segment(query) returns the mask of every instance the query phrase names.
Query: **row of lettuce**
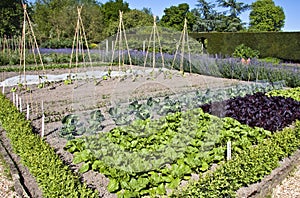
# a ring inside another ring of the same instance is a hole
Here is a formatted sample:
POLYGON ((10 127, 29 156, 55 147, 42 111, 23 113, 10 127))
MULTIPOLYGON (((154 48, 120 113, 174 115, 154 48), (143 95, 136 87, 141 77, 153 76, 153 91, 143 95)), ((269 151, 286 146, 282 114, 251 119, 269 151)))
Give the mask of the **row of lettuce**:
POLYGON ((13 149, 13 152, 19 156, 22 164, 28 168, 31 174, 35 177, 44 197, 98 197, 97 191, 96 192, 80 182, 80 177, 72 172, 68 166, 64 164, 64 163, 55 152, 53 148, 36 134, 33 133, 31 123, 25 119, 25 115, 20 113, 10 101, 1 94, 0 97, 0 119, 1 127, 5 130, 13 149))
MULTIPOLYGON (((82 173, 92 169, 106 175, 110 180, 108 191, 115 193, 120 197, 138 197, 146 195, 152 196, 169 194, 170 196, 211 197, 225 197, 234 196, 237 189, 248 184, 258 181, 278 165, 279 160, 293 153, 300 145, 300 124, 297 120, 294 128, 286 128, 279 132, 256 127, 250 127, 230 118, 219 118, 204 112, 200 109, 194 109, 165 116, 155 121, 143 120, 134 121, 131 125, 115 128, 108 133, 101 133, 97 135, 84 137, 69 141, 66 146, 69 152, 74 153, 74 163, 83 163, 80 169, 82 173), (200 179, 181 191, 178 187, 183 180, 188 181, 196 175, 200 176, 200 179), (232 141, 232 160, 225 162, 226 145, 228 141, 232 141), (201 175, 207 171, 214 164, 219 164, 217 169, 212 173, 203 177, 201 175)), ((79 176, 73 173, 62 161, 51 147, 37 135, 33 134, 30 122, 25 120, 24 115, 19 113, 9 100, 1 95, 0 100, 1 107, 0 120, 1 126, 5 129, 13 147, 14 152, 20 156, 22 162, 36 179, 45 197, 98 197, 97 192, 88 188, 80 182, 79 176)), ((292 97, 295 103, 290 103, 289 108, 299 117, 293 118, 285 116, 279 119, 285 120, 288 125, 300 118, 299 111, 300 107, 299 98, 300 88, 270 92, 271 97, 283 101, 285 97, 278 97, 274 95, 280 95, 292 97)), ((252 97, 248 95, 243 98, 252 97)))
MULTIPOLYGON (((102 173, 110 179, 108 190, 113 193, 117 193, 118 197, 132 197, 164 195, 174 193, 172 196, 192 195, 196 197, 215 197, 220 194, 224 197, 233 196, 238 188, 260 180, 274 168, 278 165, 279 160, 295 151, 300 145, 299 136, 300 124, 297 120, 300 120, 300 103, 299 98, 300 88, 288 90, 270 92, 269 95, 274 95, 269 97, 261 93, 230 99, 224 104, 225 112, 231 108, 236 108, 228 115, 246 123, 251 122, 251 127, 229 117, 220 118, 203 112, 201 108, 170 114, 157 120, 138 120, 129 125, 112 129, 109 133, 99 133, 98 135, 88 136, 69 141, 66 146, 69 152, 74 154, 74 164, 83 163, 80 169, 81 173, 92 170, 102 173), (188 187, 185 191, 176 192, 183 180, 189 181, 195 175, 202 177, 192 187, 188 187), (202 175, 214 164, 219 164, 218 171, 214 172, 216 180, 203 180, 202 175), (227 141, 231 142, 233 160, 225 163, 227 141), (281 132, 277 132, 290 125, 296 121, 297 123, 294 129, 285 129, 281 132), (202 181, 203 186, 208 186, 204 192, 196 190, 202 181), (285 143, 272 148, 267 146, 281 142, 285 143), (293 99, 275 95, 284 95, 288 93, 293 99), (257 170, 253 177, 250 176, 253 171, 257 170), (260 153, 262 151, 268 151, 268 154, 260 153), (272 126, 279 121, 280 125, 272 126), (235 166, 241 167, 236 171, 235 166), (253 115, 257 122, 253 122, 253 115), (238 109, 243 110, 241 115, 238 109), (290 145, 284 142, 291 141, 290 145), (216 194, 215 189, 221 192, 216 194), (223 181, 227 181, 226 186, 223 181), (232 175, 227 175, 232 172, 232 175)), ((219 111, 220 104, 210 106, 210 108, 219 111)))

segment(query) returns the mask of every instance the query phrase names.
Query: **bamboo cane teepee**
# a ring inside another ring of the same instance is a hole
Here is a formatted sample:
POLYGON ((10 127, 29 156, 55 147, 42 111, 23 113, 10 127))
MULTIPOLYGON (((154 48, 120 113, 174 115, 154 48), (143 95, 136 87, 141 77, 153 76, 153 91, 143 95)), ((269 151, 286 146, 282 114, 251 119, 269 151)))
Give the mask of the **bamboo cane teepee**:
POLYGON ((78 14, 74 37, 72 46, 72 50, 70 58, 69 68, 69 78, 71 78, 71 71, 74 53, 75 50, 75 72, 77 75, 78 69, 79 59, 79 55, 82 55, 83 66, 86 67, 86 56, 84 48, 86 48, 86 50, 88 58, 88 63, 91 68, 92 66, 92 62, 88 44, 86 35, 85 30, 81 16, 81 13, 83 6, 79 6, 78 8, 77 6, 77 14, 78 14))
MULTIPOLYGON (((41 55, 39 49, 36 39, 33 29, 31 21, 27 12, 27 5, 25 4, 21 4, 23 5, 24 15, 23 25, 22 32, 22 36, 20 44, 20 67, 19 80, 19 84, 23 84, 26 86, 27 81, 26 80, 26 49, 32 50, 32 54, 33 54, 36 67, 38 67, 38 64, 42 65, 43 75, 38 74, 39 78, 39 84, 41 80, 41 79, 46 78, 45 75, 45 70, 41 55), (37 52, 39 59, 39 64, 36 57, 36 52, 37 52), (26 42, 28 39, 30 46, 26 46, 27 42, 26 42), (23 83, 22 80, 22 71, 23 73, 23 83), (28 25, 29 29, 28 31, 27 27, 28 25)), ((39 71, 39 69, 36 70, 39 71)))
POLYGON ((179 48, 181 47, 180 54, 180 66, 179 68, 182 73, 184 72, 184 59, 186 51, 186 47, 187 47, 188 59, 188 61, 190 73, 192 72, 191 63, 191 52, 189 43, 189 39, 187 27, 187 20, 185 17, 184 23, 184 27, 183 29, 179 40, 179 44, 176 46, 176 50, 172 64, 172 68, 173 70, 174 66, 178 52, 179 52, 179 48))
POLYGON ((112 66, 114 62, 114 58, 116 49, 118 50, 118 60, 119 72, 121 71, 122 67, 126 66, 125 65, 124 46, 123 39, 125 42, 125 44, 128 57, 131 70, 132 70, 132 63, 129 48, 125 30, 125 28, 123 20, 123 12, 121 11, 119 11, 119 22, 117 34, 116 33, 116 38, 113 49, 112 50, 112 57, 110 67, 110 71, 112 70, 112 66))
POLYGON ((161 45, 159 33, 156 22, 156 16, 153 16, 153 25, 150 36, 148 43, 148 45, 145 58, 144 61, 144 69, 145 69, 149 52, 150 50, 151 44, 152 42, 152 49, 153 47, 152 54, 152 68, 154 69, 156 65, 156 41, 158 44, 159 49, 161 56, 162 62, 162 66, 164 69, 164 57, 162 51, 162 47, 161 45))

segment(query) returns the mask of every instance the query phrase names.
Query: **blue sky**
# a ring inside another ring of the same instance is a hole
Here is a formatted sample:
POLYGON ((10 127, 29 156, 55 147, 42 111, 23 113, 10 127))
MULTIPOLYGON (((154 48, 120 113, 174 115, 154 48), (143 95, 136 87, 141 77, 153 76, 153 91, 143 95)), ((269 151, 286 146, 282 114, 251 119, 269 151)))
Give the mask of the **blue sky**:
MULTIPOLYGON (((177 5, 181 3, 188 3, 192 9, 197 4, 197 0, 185 0, 187 1, 179 0, 174 0, 170 1, 166 0, 122 0, 129 3, 130 8, 135 9, 142 9, 143 7, 150 8, 151 8, 152 11, 154 15, 161 17, 164 13, 164 9, 169 7, 173 5, 177 5)), ((285 25, 283 29, 285 31, 300 31, 300 0, 272 0, 276 3, 274 4, 281 6, 284 10, 286 18, 285 21, 285 25)), ((244 22, 248 23, 249 21, 249 11, 245 12, 240 16, 243 21, 244 22)), ((249 4, 250 4, 256 0, 238 0, 239 2, 243 2, 249 4)), ((100 2, 104 3, 108 0, 97 0, 100 2)), ((33 2, 36 0, 29 0, 29 2, 33 2)))

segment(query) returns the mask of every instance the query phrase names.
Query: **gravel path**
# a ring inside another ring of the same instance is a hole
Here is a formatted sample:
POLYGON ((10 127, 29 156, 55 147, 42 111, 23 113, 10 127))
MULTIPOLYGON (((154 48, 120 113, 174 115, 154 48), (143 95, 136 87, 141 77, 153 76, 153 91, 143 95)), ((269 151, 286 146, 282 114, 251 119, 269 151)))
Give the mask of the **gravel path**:
POLYGON ((300 164, 293 173, 287 178, 283 180, 281 184, 276 187, 273 191, 272 196, 272 198, 300 198, 300 164))
POLYGON ((0 197, 3 198, 18 198, 21 196, 18 196, 16 192, 12 189, 14 189, 14 183, 11 178, 10 178, 7 176, 8 174, 5 169, 5 167, 1 161, 0 162, 0 197))

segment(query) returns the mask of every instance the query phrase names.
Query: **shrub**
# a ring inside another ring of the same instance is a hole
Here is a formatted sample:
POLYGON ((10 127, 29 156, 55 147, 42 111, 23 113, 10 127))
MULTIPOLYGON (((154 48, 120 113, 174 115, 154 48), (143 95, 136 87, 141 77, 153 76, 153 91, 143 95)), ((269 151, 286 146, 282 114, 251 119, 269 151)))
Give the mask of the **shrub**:
POLYGON ((247 58, 245 59, 252 58, 258 58, 258 57, 260 53, 258 50, 254 50, 249 47, 244 45, 245 44, 240 44, 242 45, 237 46, 234 51, 233 56, 237 58, 247 58))

